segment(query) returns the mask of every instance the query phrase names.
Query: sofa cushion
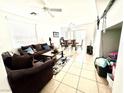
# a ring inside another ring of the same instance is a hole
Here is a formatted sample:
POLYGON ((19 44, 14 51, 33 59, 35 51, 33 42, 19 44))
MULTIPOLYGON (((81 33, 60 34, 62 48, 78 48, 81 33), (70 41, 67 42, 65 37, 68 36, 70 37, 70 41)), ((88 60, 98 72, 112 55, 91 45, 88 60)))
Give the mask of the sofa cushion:
POLYGON ((36 51, 33 50, 33 46, 31 45, 27 46, 23 46, 19 49, 18 50, 21 55, 27 55, 32 54, 36 51))
POLYGON ((28 55, 28 53, 24 51, 20 48, 18 50, 21 56, 22 55, 28 55))
POLYGON ((30 47, 32 48, 32 45, 27 45, 29 46, 22 46, 21 49, 24 50, 30 47))
POLYGON ((45 44, 42 44, 42 48, 45 50, 50 50, 50 48, 48 44, 47 43, 43 43, 45 44))
POLYGON ((14 54, 12 58, 12 68, 15 69, 22 69, 32 67, 32 65, 33 57, 28 55, 20 55, 14 54))
POLYGON ((23 50, 29 54, 34 54, 34 52, 32 48, 30 47, 27 48, 23 50))
POLYGON ((35 51, 41 51, 42 49, 41 44, 37 44, 35 45, 32 46, 37 50, 35 51))

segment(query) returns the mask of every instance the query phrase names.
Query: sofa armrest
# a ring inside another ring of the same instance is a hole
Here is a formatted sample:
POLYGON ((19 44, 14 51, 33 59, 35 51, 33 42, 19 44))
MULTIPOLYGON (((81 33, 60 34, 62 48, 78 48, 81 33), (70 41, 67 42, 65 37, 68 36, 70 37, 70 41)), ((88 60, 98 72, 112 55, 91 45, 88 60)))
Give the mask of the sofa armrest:
POLYGON ((34 66, 30 68, 26 69, 14 70, 10 70, 9 68, 7 76, 8 77, 8 81, 13 92, 14 93, 39 93, 39 92, 47 83, 52 77, 53 75, 53 71, 52 67, 53 63, 54 60, 48 60, 47 62, 39 64, 40 62, 34 66))
POLYGON ((13 70, 12 70, 8 68, 7 69, 8 78, 14 80, 15 80, 26 77, 27 79, 27 77, 31 77, 31 76, 36 74, 37 73, 41 72, 43 70, 48 68, 52 68, 53 64, 53 61, 55 60, 48 60, 48 61, 42 64, 37 65, 39 66, 34 66, 30 68, 25 69, 13 70))

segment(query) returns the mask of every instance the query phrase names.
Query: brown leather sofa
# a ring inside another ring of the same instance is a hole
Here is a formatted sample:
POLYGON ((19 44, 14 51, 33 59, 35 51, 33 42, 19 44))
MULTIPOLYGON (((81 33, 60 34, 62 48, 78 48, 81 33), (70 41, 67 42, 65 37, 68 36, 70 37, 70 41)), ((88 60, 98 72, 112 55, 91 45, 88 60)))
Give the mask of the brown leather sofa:
POLYGON ((35 44, 34 46, 34 44, 26 46, 20 46, 22 47, 18 49, 18 50, 21 56, 22 55, 30 55, 34 57, 34 59, 45 61, 48 59, 44 56, 42 54, 47 52, 51 50, 52 50, 51 46, 50 46, 46 43, 42 43, 44 44, 35 44), (33 53, 29 53, 26 51, 24 50, 27 49, 30 48, 33 50, 33 53), (43 47, 45 46, 48 48, 43 47))
POLYGON ((9 83, 13 93, 39 93, 39 92, 51 79, 53 75, 52 62, 52 60, 49 61, 44 63, 45 64, 40 64, 34 67, 28 68, 28 69, 12 70, 6 67, 7 71, 7 75, 9 83))
POLYGON ((52 68, 54 64, 55 59, 44 60, 44 61, 35 59, 34 61, 34 59, 35 54, 36 56, 41 57, 40 59, 42 59, 42 58, 40 53, 40 56, 37 55, 39 54, 37 53, 32 55, 34 55, 34 56, 25 54, 27 55, 18 55, 14 54, 12 57, 9 53, 10 52, 6 52, 2 54, 3 60, 7 73, 7 75, 8 81, 12 90, 12 93, 39 93, 40 91, 51 79, 53 75, 53 68, 52 68))
POLYGON ((26 51, 25 50, 29 48, 31 48, 33 51, 32 55, 33 53, 34 57, 36 55, 42 54, 51 50, 51 47, 46 43, 42 43, 44 44, 37 44, 33 45, 35 44, 24 46, 20 46, 22 47, 18 49, 19 53, 22 55, 26 55, 29 54, 27 55, 31 54, 26 51), (48 48, 45 48, 46 47, 48 48))

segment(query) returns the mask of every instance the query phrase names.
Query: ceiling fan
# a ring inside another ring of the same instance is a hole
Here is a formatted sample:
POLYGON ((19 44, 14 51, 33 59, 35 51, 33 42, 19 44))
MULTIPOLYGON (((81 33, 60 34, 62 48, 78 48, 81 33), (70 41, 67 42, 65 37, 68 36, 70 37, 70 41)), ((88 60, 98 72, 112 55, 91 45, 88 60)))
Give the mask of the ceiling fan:
MULTIPOLYGON (((55 17, 52 12, 62 12, 62 9, 60 8, 51 8, 47 7, 46 2, 43 0, 39 0, 42 2, 43 6, 41 9, 49 14, 51 17, 55 17)), ((36 12, 32 12, 29 14, 33 15, 37 15, 37 13, 36 12)))
POLYGON ((44 5, 42 9, 47 12, 48 12, 48 13, 51 17, 55 17, 54 16, 51 12, 62 12, 62 9, 60 8, 52 8, 46 7, 46 5, 45 1, 41 0, 43 4, 44 5))
POLYGON ((57 12, 62 12, 62 9, 60 8, 49 8, 45 6, 42 8, 46 11, 50 11, 57 12))
POLYGON ((60 8, 49 8, 45 6, 43 8, 44 11, 48 12, 48 14, 52 17, 56 17, 53 15, 54 14, 50 12, 62 12, 62 9, 60 8))

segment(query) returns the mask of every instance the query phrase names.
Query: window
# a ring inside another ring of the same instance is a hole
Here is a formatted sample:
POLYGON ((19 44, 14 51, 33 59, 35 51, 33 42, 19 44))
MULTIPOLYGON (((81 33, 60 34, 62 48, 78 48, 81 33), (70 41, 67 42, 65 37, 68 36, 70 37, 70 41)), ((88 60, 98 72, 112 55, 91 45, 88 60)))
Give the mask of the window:
POLYGON ((19 47, 23 45, 25 45, 32 44, 37 42, 35 28, 35 24, 31 23, 24 22, 16 20, 8 20, 8 27, 11 34, 13 46, 15 48, 19 47))

